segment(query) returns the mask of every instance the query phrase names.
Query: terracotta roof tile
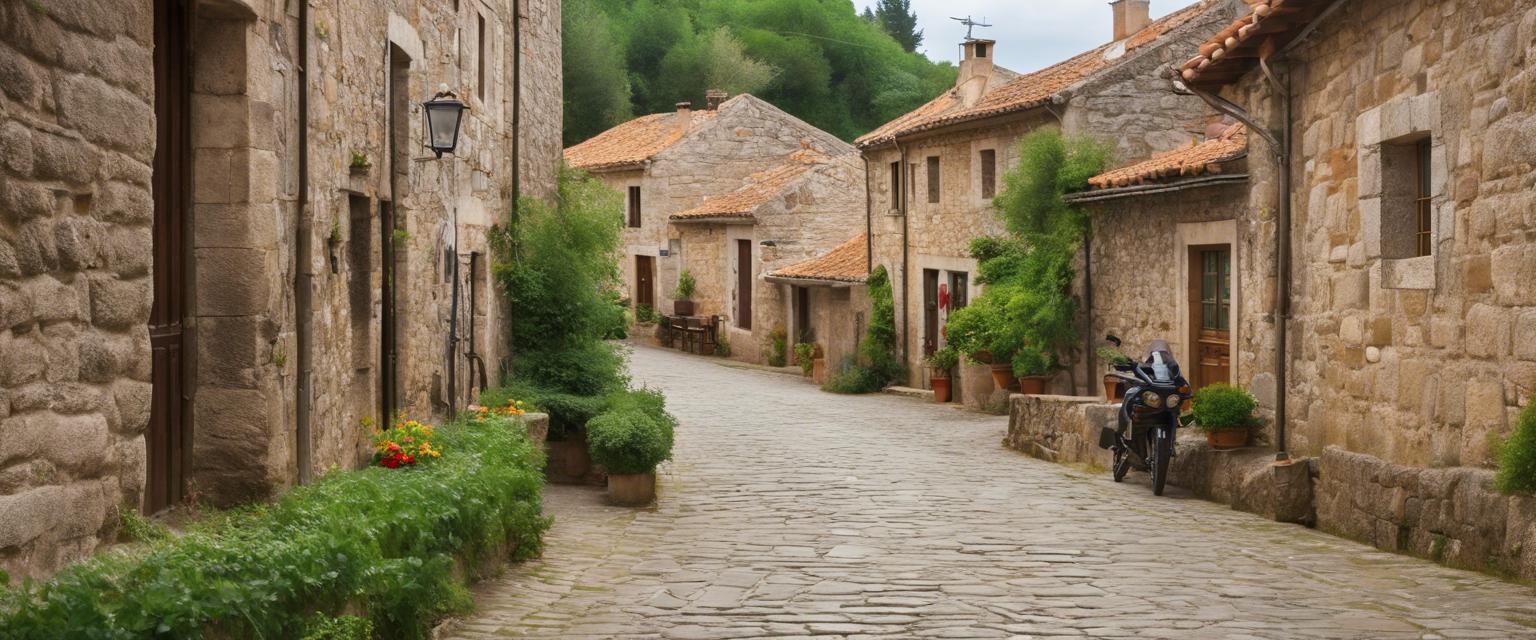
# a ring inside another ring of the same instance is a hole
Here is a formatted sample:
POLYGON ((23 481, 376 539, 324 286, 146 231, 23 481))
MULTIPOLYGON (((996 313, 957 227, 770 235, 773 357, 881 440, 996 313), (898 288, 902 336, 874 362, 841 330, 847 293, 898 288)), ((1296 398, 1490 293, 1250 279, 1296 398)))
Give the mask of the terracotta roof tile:
POLYGON ((697 206, 669 216, 671 220, 683 221, 693 219, 732 218, 752 219, 755 210, 785 190, 797 178, 825 160, 824 156, 803 150, 790 156, 787 162, 777 167, 754 174, 747 178, 747 184, 733 192, 707 198, 697 206))
POLYGON ((1325 0, 1244 0, 1249 6, 1249 13, 1238 19, 1214 35, 1200 46, 1196 54, 1175 71, 1185 82, 1194 85, 1219 85, 1239 77, 1251 67, 1266 48, 1271 52, 1281 49, 1298 35, 1303 27, 1320 17, 1330 3, 1325 0))
POLYGON ((652 114, 639 117, 614 127, 590 139, 566 149, 564 155, 566 163, 572 167, 592 171, 613 170, 638 166, 682 139, 686 133, 696 130, 715 117, 716 111, 699 110, 690 112, 689 126, 686 131, 680 126, 678 112, 652 114))
POLYGON ((1157 155, 1147 160, 1139 162, 1095 176, 1089 180, 1090 186, 1097 189, 1133 186, 1166 178, 1189 177, 1221 172, 1221 163, 1242 158, 1247 152, 1247 130, 1242 124, 1234 124, 1226 129, 1220 136, 1196 144, 1157 155))
POLYGON ((1219 0, 1202 0, 1161 18, 1120 42, 1112 42, 1035 72, 1024 74, 989 91, 972 107, 966 109, 954 90, 948 91, 913 111, 903 115, 857 139, 855 145, 866 147, 887 143, 900 136, 973 120, 1034 108, 1049 101, 1064 90, 1100 71, 1110 68, 1127 59, 1134 50, 1154 42, 1163 35, 1187 23, 1215 4, 1219 0), (1123 44, 1125 50, 1119 55, 1111 55, 1123 44))
POLYGON ((771 277, 793 279, 820 280, 856 283, 865 281, 869 270, 867 247, 867 235, 862 233, 835 247, 824 255, 793 265, 776 270, 768 274, 771 277))

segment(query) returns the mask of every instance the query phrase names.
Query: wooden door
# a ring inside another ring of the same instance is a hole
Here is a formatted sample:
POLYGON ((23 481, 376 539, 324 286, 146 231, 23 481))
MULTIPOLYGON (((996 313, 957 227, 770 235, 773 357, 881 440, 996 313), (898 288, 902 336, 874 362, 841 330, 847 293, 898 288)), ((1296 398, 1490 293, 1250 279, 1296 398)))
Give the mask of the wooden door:
POLYGON ((1198 388, 1212 384, 1228 382, 1230 378, 1231 245, 1192 247, 1190 257, 1191 287, 1191 302, 1192 354, 1195 360, 1193 384, 1198 388))
POLYGON ((636 305, 646 305, 655 308, 655 258, 651 256, 636 256, 636 270, 635 275, 636 279, 634 301, 636 305))
POLYGON ((795 294, 795 314, 796 319, 795 328, 796 337, 795 342, 814 342, 814 332, 811 321, 809 288, 796 286, 794 290, 795 294))
POLYGON ((737 326, 744 329, 752 329, 752 308, 754 265, 752 253, 752 240, 736 240, 737 248, 737 326))
POLYGON ((146 438, 146 483, 143 507, 146 513, 155 513, 182 500, 188 442, 183 354, 186 301, 185 284, 185 227, 189 188, 189 101, 186 36, 187 16, 180 0, 160 0, 155 3, 155 37, 154 64, 156 91, 156 150, 153 169, 154 211, 152 250, 154 291, 149 327, 152 355, 152 388, 151 413, 146 438))
POLYGON ((939 271, 934 269, 923 269, 924 321, 924 332, 922 348, 924 357, 930 355, 938 348, 939 324, 938 294, 939 280, 939 271))

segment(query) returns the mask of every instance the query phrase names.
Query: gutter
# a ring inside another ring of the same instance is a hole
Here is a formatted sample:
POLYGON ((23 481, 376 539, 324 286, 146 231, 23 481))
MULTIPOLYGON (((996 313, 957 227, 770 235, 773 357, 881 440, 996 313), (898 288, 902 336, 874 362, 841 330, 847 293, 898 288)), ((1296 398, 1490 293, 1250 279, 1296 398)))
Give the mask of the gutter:
POLYGON ((764 280, 771 283, 804 286, 818 286, 836 288, 846 288, 865 284, 865 281, 856 281, 813 278, 807 278, 765 275, 764 280))
POLYGON ((911 183, 916 177, 908 174, 907 149, 901 146, 900 141, 892 139, 899 153, 899 167, 898 174, 903 177, 899 185, 900 193, 897 200, 900 204, 902 223, 902 275, 901 279, 903 295, 902 300, 902 363, 909 363, 910 351, 910 329, 911 323, 909 315, 910 296, 909 276, 910 272, 909 255, 910 248, 909 239, 909 194, 913 189, 911 183))
POLYGON ((866 181, 866 264, 867 270, 874 269, 873 250, 872 213, 872 192, 870 184, 870 162, 868 156, 861 151, 860 155, 863 162, 866 181))
POLYGON ((1064 195, 1063 200, 1072 204, 1088 203, 1165 193, 1176 192, 1199 188, 1246 182, 1251 178, 1248 173, 1227 174, 1199 177, 1173 183, 1138 185, 1081 192, 1064 195))
POLYGON ((299 23, 297 80, 300 88, 297 97, 299 127, 297 145, 298 194, 295 246, 295 277, 296 366, 298 373, 296 388, 296 457, 299 484, 308 484, 311 479, 312 452, 311 447, 312 396, 312 356, 313 306, 312 275, 313 247, 311 210, 308 205, 309 193, 309 130, 308 77, 310 25, 309 20, 309 2, 299 2, 299 23))

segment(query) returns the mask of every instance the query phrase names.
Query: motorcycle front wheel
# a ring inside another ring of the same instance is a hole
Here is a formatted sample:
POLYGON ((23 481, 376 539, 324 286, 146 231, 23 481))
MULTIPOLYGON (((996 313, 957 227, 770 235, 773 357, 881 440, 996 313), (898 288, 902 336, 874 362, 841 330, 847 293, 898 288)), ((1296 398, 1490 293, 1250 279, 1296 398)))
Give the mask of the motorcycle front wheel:
POLYGON ((1115 449, 1113 458, 1112 473, 1113 480, 1118 483, 1123 481, 1130 467, 1130 452, 1125 446, 1120 446, 1115 449))
POLYGON ((1166 484, 1168 468, 1172 456, 1173 440, 1165 430, 1159 428, 1154 434, 1150 434, 1153 440, 1151 451, 1152 459, 1150 463, 1154 495, 1163 496, 1166 484))

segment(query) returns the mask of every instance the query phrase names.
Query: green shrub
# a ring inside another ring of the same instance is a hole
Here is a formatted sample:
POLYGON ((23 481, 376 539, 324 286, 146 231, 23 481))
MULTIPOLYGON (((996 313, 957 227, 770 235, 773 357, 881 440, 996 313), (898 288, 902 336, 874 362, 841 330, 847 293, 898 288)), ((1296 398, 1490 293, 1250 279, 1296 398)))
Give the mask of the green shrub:
POLYGON ((937 371, 948 372, 958 365, 959 355, 957 351, 951 346, 946 346, 935 351, 926 358, 926 362, 928 366, 937 371))
POLYGON ((902 378, 906 372, 905 366, 896 354, 895 316, 892 287, 884 265, 875 267, 866 280, 872 307, 869 326, 858 346, 857 358, 845 358, 838 370, 829 377, 822 387, 826 391, 851 394, 876 392, 902 378))
POLYGON ((1203 387, 1194 394, 1192 409, 1193 422, 1198 428, 1207 431, 1242 428, 1251 428, 1258 425, 1258 420, 1254 413, 1257 407, 1256 399, 1245 390, 1228 384, 1218 383, 1203 387))
POLYGON ((729 357, 733 354, 730 342, 726 335, 722 334, 717 336, 714 351, 714 355, 722 357, 729 357))
POLYGON ((500 418, 479 424, 455 422, 437 430, 445 453, 433 464, 401 470, 376 467, 328 474, 316 483, 294 489, 274 503, 235 511, 220 523, 151 544, 135 554, 107 553, 67 568, 47 582, 30 582, 0 594, 0 636, 20 640, 52 638, 199 638, 207 631, 216 637, 294 638, 309 632, 313 614, 337 615, 344 610, 364 610, 378 638, 426 638, 435 622, 449 614, 465 611, 473 603, 454 569, 457 559, 473 578, 484 559, 510 545, 516 559, 536 553, 549 522, 541 513, 541 455, 510 418, 500 418))
POLYGON ((1498 467, 1495 479, 1495 487, 1501 492, 1507 494, 1536 492, 1536 395, 1533 400, 1520 414, 1513 432, 1498 448, 1498 467))
POLYGON ((808 377, 812 375, 813 367, 813 361, 815 350, 815 344, 803 342, 795 345, 794 352, 796 356, 797 364, 801 368, 803 375, 808 377))
POLYGON ((532 410, 547 413, 550 417, 550 439, 561 440, 567 435, 580 429, 593 417, 605 410, 607 401, 603 396, 585 396, 555 391, 521 380, 515 380, 498 387, 488 389, 480 394, 480 404, 487 406, 505 406, 509 400, 523 400, 532 410))
POLYGON ((159 523, 150 521, 140 514, 137 505, 126 505, 121 509, 120 518, 119 539, 126 542, 134 542, 151 543, 166 539, 172 535, 168 528, 159 523))
POLYGON ((782 328, 775 328, 770 333, 770 341, 766 358, 767 364, 772 367, 783 367, 786 365, 787 345, 787 332, 782 328))
POLYGON ((1099 359, 1107 365, 1122 365, 1131 364, 1135 361, 1115 347, 1104 346, 1097 349, 1096 353, 1099 359))
POLYGON ((1053 364, 1051 354, 1039 348, 1033 347, 1023 347, 1015 354, 1012 360, 1012 370, 1015 377, 1045 376, 1049 373, 1053 364))
POLYGON ((627 407, 606 412, 588 421, 588 447, 593 460, 602 465, 612 474, 637 474, 652 473, 660 463, 670 458, 671 440, 668 433, 670 429, 646 412, 638 408, 627 407))
POLYGON ((843 357, 836 370, 829 375, 821 387, 824 391, 841 394, 857 394, 870 393, 883 389, 883 384, 875 378, 873 372, 860 366, 857 357, 850 354, 843 357))
POLYGON ((635 308, 635 317, 637 322, 643 324, 651 324, 657 322, 657 315, 655 310, 651 305, 643 304, 638 304, 635 308))
POLYGON ((690 300, 695 292, 696 286, 696 281, 689 270, 685 268, 681 271, 673 297, 678 300, 690 300))
POLYGON ((321 616, 311 623, 302 640, 370 640, 374 634, 373 623, 368 619, 355 616, 341 616, 337 617, 321 616))

